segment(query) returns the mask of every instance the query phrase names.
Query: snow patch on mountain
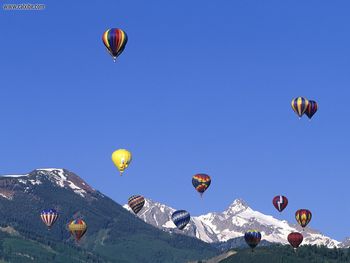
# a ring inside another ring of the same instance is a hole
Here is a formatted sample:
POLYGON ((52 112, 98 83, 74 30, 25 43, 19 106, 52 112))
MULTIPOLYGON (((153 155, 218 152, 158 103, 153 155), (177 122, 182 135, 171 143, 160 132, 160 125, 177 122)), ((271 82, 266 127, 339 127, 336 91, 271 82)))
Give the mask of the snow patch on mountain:
POLYGON ((42 182, 38 180, 27 180, 33 185, 38 185, 42 184, 42 182))
POLYGON ((44 168, 42 169, 38 169, 36 170, 39 175, 48 175, 49 177, 49 179, 54 179, 56 184, 60 186, 60 187, 64 187, 65 186, 65 182, 68 181, 64 171, 63 169, 48 168, 44 168))
POLYGON ((18 183, 19 182, 23 184, 26 184, 27 182, 27 180, 22 179, 18 179, 18 183))
POLYGON ((47 176, 48 179, 56 183, 58 186, 63 187, 68 187, 74 191, 74 192, 83 197, 85 197, 87 192, 84 188, 86 188, 87 187, 85 183, 79 178, 73 178, 74 176, 77 177, 77 176, 64 169, 50 168, 41 168, 43 169, 38 169, 34 171, 39 175, 43 175, 47 176), (74 179, 76 180, 71 180, 74 179))

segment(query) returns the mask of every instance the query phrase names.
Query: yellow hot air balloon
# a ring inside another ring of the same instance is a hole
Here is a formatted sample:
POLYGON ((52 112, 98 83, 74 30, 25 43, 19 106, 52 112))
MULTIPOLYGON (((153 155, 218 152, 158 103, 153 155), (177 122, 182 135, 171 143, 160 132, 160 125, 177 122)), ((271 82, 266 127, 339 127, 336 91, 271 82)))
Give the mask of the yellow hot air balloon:
POLYGON ((307 109, 309 105, 309 101, 306 98, 302 97, 298 97, 294 99, 293 99, 291 103, 292 108, 295 113, 301 118, 303 114, 304 114, 307 109))
POLYGON ((120 172, 120 174, 121 176, 124 171, 129 165, 131 161, 132 157, 131 152, 127 151, 129 150, 122 149, 121 149, 114 151, 112 154, 112 160, 120 172))

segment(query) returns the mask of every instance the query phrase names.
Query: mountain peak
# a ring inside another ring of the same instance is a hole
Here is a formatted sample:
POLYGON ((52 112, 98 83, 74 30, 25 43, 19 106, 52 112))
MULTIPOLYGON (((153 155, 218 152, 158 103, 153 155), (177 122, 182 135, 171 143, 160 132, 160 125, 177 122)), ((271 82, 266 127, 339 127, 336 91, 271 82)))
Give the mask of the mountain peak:
POLYGON ((63 168, 38 168, 33 171, 34 173, 34 171, 38 172, 42 172, 46 173, 45 172, 54 174, 58 175, 66 172, 70 172, 69 171, 63 168))
POLYGON ((225 212, 231 214, 237 214, 246 210, 250 207, 248 205, 243 199, 239 198, 237 199, 234 200, 234 201, 228 208, 225 212))
POLYGON ((41 169, 36 169, 31 172, 27 174, 17 175, 7 175, 1 176, 13 180, 17 180, 18 183, 25 185, 40 185, 47 180, 62 188, 67 188, 72 190, 77 194, 83 197, 85 197, 87 193, 92 193, 96 191, 86 183, 77 175, 65 169, 61 168, 39 168, 41 169))
POLYGON ((240 198, 236 199, 235 199, 233 203, 232 202, 231 206, 242 206, 247 208, 249 207, 246 201, 240 198))
POLYGON ((84 197, 87 192, 95 192, 95 190, 83 181, 80 177, 66 169, 60 168, 41 168, 33 171, 28 175, 30 176, 35 175, 39 177, 44 175, 45 176, 51 181, 57 184, 58 186, 71 188, 74 192, 84 197))

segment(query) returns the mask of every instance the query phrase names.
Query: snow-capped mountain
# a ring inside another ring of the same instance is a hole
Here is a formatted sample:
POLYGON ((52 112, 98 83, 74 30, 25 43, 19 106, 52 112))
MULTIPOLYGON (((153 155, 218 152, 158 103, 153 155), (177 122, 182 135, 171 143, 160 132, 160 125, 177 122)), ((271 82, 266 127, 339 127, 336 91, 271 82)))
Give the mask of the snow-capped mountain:
MULTIPOLYGON (((171 214, 176 210, 163 204, 146 199, 145 205, 138 215, 144 221, 166 231, 171 231, 180 232, 190 236, 196 237, 208 243, 221 242, 227 241, 235 238, 242 237, 247 230, 256 229, 262 233, 262 239, 269 242, 287 244, 287 237, 289 233, 296 231, 301 233, 302 229, 297 224, 291 224, 284 220, 282 221, 254 210, 249 207, 246 202, 240 199, 235 200, 226 210, 220 213, 210 213, 196 217, 192 217, 190 222, 183 231, 178 231, 173 223, 171 219, 171 214)), ((342 246, 340 242, 330 238, 317 231, 307 228, 303 233, 304 239, 303 244, 324 245, 328 247, 338 247, 342 246)), ((123 206, 130 211, 128 204, 123 206)))
POLYGON ((2 175, 1 178, 0 186, 6 186, 4 187, 0 187, 0 197, 2 197, 11 200, 16 190, 24 188, 24 192, 28 192, 31 188, 30 186, 36 185, 40 185, 47 181, 51 182, 58 187, 65 188, 71 190, 82 197, 86 197, 90 193, 95 193, 96 191, 82 180, 82 179, 73 173, 69 171, 64 169, 50 168, 44 168, 42 169, 37 169, 27 174, 11 175, 2 175), (11 187, 6 187, 7 185, 11 185, 11 187))

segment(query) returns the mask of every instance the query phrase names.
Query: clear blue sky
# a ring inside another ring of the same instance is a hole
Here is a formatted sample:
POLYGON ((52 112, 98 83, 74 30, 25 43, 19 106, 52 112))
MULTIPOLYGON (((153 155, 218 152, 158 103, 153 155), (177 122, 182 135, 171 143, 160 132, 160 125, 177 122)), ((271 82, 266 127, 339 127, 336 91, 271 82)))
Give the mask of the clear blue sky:
POLYGON ((0 121, 1 125, 0 148, 0 174, 26 173, 36 168, 51 167, 63 167, 76 173, 94 187, 123 205, 131 194, 139 194, 197 215, 212 211, 223 211, 236 198, 244 198, 254 210, 279 217, 271 202, 274 195, 285 194, 291 203, 281 217, 295 223, 294 212, 300 208, 309 208, 313 213, 311 227, 339 240, 350 235, 349 177, 350 145, 349 101, 350 67, 349 1, 259 1, 142 1, 84 1, 46 1, 46 11, 0 11, 1 37, 0 121), (110 27, 120 27, 128 33, 129 41, 124 52, 115 64, 105 50, 101 38, 103 32, 110 27), (310 123, 305 117, 299 120, 290 107, 291 98, 302 96, 319 101, 319 110, 310 123), (133 162, 122 178, 111 161, 111 153, 118 148, 129 148, 133 154, 133 162), (212 184, 201 200, 191 185, 191 176, 200 171, 212 176, 212 184))

